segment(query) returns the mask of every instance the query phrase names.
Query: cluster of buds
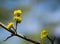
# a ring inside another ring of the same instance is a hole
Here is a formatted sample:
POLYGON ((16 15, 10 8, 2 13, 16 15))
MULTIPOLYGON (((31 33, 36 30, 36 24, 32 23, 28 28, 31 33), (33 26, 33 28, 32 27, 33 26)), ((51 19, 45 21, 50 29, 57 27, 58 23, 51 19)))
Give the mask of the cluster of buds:
POLYGON ((13 27, 14 23, 12 22, 11 22, 7 25, 7 29, 11 29, 13 27))
POLYGON ((45 38, 49 39, 52 44, 54 44, 56 38, 55 37, 54 35, 54 39, 51 39, 48 35, 48 34, 47 30, 43 29, 40 34, 41 39, 45 38))
MULTIPOLYGON (((5 27, 9 30, 11 30, 11 28, 13 28, 15 32, 16 35, 17 33, 17 25, 19 22, 20 24, 22 20, 21 15, 22 11, 20 10, 16 10, 14 11, 14 15, 13 19, 14 19, 16 24, 16 28, 14 28, 14 23, 12 22, 8 23, 7 27, 5 27)), ((7 37, 4 41, 5 41, 14 36, 12 33, 11 35, 7 37)))
POLYGON ((15 10, 14 13, 14 18, 13 19, 17 22, 15 23, 20 23, 22 20, 21 15, 22 11, 20 10, 15 10))
MULTIPOLYGON (((22 11, 20 10, 16 10, 14 11, 14 15, 13 19, 14 19, 16 23, 21 23, 22 20, 21 15, 22 11)), ((7 29, 11 29, 14 25, 14 24, 15 23, 11 22, 7 25, 7 29)))
POLYGON ((48 32, 46 30, 42 30, 40 35, 41 39, 42 39, 48 36, 48 32))

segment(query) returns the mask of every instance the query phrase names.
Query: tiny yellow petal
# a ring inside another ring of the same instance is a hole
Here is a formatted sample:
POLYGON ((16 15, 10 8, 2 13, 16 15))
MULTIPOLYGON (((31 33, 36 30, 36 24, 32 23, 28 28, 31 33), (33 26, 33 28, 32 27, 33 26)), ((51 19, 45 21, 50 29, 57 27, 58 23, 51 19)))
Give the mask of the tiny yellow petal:
POLYGON ((47 37, 48 33, 46 30, 42 30, 41 34, 40 35, 41 38, 43 38, 47 37))
POLYGON ((20 16, 20 15, 22 12, 22 10, 15 10, 14 13, 14 15, 20 16))
POLYGON ((14 20, 18 23, 20 23, 22 20, 22 18, 17 16, 14 16, 14 20))
POLYGON ((12 22, 11 22, 7 25, 7 29, 11 29, 13 27, 14 23, 12 22))

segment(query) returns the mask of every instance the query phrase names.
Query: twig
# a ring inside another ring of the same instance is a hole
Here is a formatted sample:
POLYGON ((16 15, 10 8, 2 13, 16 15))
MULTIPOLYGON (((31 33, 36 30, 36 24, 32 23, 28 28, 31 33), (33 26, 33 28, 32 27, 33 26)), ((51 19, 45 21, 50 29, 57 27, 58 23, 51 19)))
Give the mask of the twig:
POLYGON ((17 33, 11 29, 9 31, 4 24, 0 22, 0 26, 3 27, 3 28, 16 36, 28 41, 33 43, 36 44, 42 44, 39 42, 26 37, 23 35, 19 33, 17 33))
POLYGON ((5 41, 14 36, 12 33, 11 35, 7 37, 4 41, 5 41))

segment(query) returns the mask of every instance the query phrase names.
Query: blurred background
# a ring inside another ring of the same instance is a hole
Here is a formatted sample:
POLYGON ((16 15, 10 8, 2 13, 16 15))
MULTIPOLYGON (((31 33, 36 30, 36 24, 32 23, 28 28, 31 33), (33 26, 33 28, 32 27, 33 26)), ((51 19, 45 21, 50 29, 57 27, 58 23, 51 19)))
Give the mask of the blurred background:
MULTIPOLYGON (((34 40, 44 42, 47 44, 51 44, 49 40, 47 38, 41 39, 40 37, 40 33, 42 29, 44 29, 48 30, 49 34, 49 36, 53 39, 55 35, 56 37, 55 44, 60 44, 60 0, 0 0, 0 22, 4 23, 6 26, 9 22, 13 21, 11 22, 14 22, 13 17, 14 16, 13 11, 17 9, 21 9, 23 12, 21 16, 22 17, 22 21, 18 26, 18 32, 24 35, 33 39, 34 40)), ((1 26, 0 28, 0 44, 34 44, 32 43, 27 41, 20 38, 16 37, 15 36, 11 38, 4 42, 2 41, 7 38, 11 33, 10 33, 2 28, 1 26)))

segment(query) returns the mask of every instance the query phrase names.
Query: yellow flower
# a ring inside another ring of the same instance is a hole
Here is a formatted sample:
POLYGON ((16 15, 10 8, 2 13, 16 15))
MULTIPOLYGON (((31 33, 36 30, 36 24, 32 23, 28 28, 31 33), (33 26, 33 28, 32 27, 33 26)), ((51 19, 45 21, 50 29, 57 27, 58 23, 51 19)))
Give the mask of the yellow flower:
POLYGON ((22 10, 15 10, 14 13, 14 15, 20 16, 20 15, 22 12, 22 10))
POLYGON ((12 22, 10 22, 7 27, 7 29, 11 29, 13 27, 14 23, 12 22))
POLYGON ((17 16, 14 16, 14 20, 18 23, 20 23, 22 20, 22 18, 17 16))
POLYGON ((41 38, 44 38, 48 36, 48 32, 46 30, 42 30, 41 34, 40 35, 41 38))

